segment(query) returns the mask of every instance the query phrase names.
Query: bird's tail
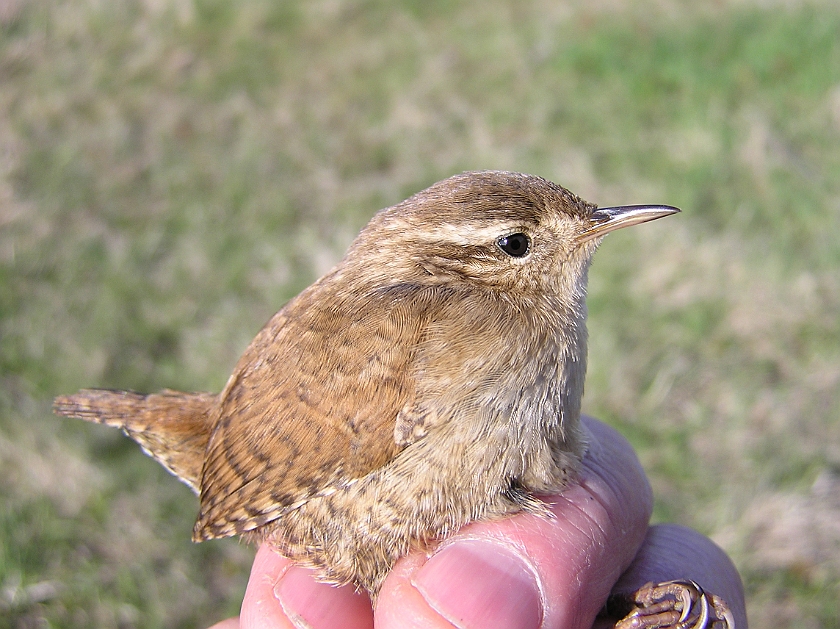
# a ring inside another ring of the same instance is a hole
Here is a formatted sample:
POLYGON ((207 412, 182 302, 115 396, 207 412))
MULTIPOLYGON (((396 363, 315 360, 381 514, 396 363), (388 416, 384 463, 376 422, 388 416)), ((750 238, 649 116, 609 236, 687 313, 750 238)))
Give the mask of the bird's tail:
POLYGON ((131 392, 95 389, 84 389, 73 395, 56 397, 53 410, 57 414, 120 428, 141 445, 142 449, 198 493, 206 447, 212 430, 212 413, 217 399, 216 395, 208 393, 185 393, 168 390, 155 394, 142 394, 131 392))

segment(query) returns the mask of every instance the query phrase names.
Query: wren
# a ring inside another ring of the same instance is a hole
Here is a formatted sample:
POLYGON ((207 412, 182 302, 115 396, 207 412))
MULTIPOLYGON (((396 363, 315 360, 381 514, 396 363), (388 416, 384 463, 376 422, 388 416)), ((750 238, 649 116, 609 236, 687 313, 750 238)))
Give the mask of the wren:
POLYGON ((56 413, 119 427, 201 497, 194 541, 237 535, 271 544, 291 559, 315 569, 320 579, 337 584, 352 583, 375 595, 394 562, 412 549, 437 541, 469 522, 525 511, 545 513, 545 506, 534 494, 557 494, 574 479, 586 446, 579 420, 586 368, 587 344, 585 295, 589 262, 603 236, 613 230, 659 218, 680 211, 667 205, 600 208, 537 176, 491 171, 455 175, 374 216, 337 266, 284 306, 255 337, 220 394, 166 391, 148 395, 122 391, 86 390, 54 400, 56 413))

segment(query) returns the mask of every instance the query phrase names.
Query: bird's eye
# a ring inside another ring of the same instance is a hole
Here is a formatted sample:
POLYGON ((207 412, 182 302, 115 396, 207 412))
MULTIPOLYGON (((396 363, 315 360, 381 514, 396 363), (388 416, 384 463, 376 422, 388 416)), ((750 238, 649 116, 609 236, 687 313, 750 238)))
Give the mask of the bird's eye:
POLYGON ((530 239, 525 233, 516 233, 501 237, 496 241, 500 249, 509 256, 518 258, 522 257, 528 253, 530 246, 530 239))

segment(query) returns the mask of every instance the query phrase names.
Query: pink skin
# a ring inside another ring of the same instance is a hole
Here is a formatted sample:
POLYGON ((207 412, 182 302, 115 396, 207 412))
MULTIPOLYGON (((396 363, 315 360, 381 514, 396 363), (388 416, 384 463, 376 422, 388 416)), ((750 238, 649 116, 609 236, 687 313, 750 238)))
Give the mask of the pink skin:
POLYGON ((400 560, 384 582, 375 612, 367 596, 347 587, 337 588, 315 582, 308 570, 297 567, 264 544, 256 555, 239 619, 227 619, 210 629, 292 629, 309 626, 313 629, 470 628, 521 629, 560 629, 606 627, 594 618, 611 590, 632 591, 647 582, 689 577, 730 604, 738 629, 746 628, 744 597, 739 575, 725 554, 708 539, 691 530, 667 524, 647 528, 653 500, 644 472, 629 445, 615 430, 590 418, 584 418, 590 444, 579 481, 559 496, 544 497, 556 518, 549 519, 523 514, 495 522, 479 522, 464 527, 430 554, 416 552, 400 560), (296 625, 291 619, 303 619, 296 625))

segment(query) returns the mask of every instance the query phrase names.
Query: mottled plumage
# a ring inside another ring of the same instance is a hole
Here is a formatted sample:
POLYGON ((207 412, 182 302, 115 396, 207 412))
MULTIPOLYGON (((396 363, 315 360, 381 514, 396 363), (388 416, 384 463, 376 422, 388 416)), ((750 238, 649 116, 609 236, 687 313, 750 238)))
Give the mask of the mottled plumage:
POLYGON ((504 172, 477 172, 452 177, 375 216, 336 267, 277 312, 244 353, 223 391, 218 395, 165 392, 153 395, 88 390, 56 399, 56 412, 120 427, 200 495, 200 512, 193 535, 196 541, 239 534, 270 542, 296 561, 316 567, 324 580, 361 585, 374 595, 394 561, 413 547, 442 537, 470 521, 543 508, 533 494, 560 492, 574 476, 584 449, 579 418, 586 364, 585 293, 588 264, 604 232, 676 212, 665 206, 598 209, 563 188, 538 177, 504 172))

